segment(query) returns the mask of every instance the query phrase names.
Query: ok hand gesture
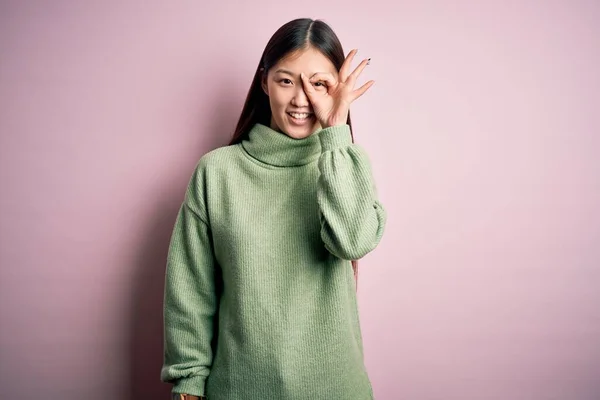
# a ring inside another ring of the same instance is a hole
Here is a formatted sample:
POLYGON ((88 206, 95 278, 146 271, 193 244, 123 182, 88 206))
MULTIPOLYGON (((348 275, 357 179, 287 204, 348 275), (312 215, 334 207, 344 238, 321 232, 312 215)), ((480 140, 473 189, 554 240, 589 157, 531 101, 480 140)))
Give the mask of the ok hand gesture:
POLYGON ((370 80, 358 89, 354 89, 357 79, 366 66, 370 63, 370 59, 364 59, 356 68, 352 73, 349 73, 350 66, 358 50, 354 48, 346 58, 339 72, 338 80, 333 74, 326 72, 322 73, 318 72, 309 78, 305 75, 301 74, 304 89, 306 94, 312 105, 316 117, 323 128, 338 125, 346 124, 350 104, 365 93, 375 82, 370 80), (313 85, 326 85, 327 90, 316 90, 313 85))

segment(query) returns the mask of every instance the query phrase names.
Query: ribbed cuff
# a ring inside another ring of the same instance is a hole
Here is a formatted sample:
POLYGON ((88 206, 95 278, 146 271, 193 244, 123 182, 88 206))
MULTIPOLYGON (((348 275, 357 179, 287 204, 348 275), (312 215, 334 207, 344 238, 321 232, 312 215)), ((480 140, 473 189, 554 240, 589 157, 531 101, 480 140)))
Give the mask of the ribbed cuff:
POLYGON ((180 393, 198 396, 205 396, 205 385, 206 377, 202 376, 193 376, 191 377, 179 379, 173 387, 172 392, 175 393, 180 393))
POLYGON ((349 125, 345 124, 346 125, 337 125, 322 129, 319 133, 320 142, 321 142, 322 151, 334 150, 335 149, 347 146, 347 145, 352 144, 352 138, 350 133, 350 129, 349 125))

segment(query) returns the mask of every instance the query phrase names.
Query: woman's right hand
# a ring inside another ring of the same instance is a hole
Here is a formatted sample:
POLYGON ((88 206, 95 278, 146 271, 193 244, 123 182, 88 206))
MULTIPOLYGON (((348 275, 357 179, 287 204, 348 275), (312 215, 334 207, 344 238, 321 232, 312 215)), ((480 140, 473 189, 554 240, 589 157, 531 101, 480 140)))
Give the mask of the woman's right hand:
POLYGON ((172 397, 173 400, 206 400, 206 397, 202 396, 198 396, 186 394, 182 394, 174 393, 172 397))

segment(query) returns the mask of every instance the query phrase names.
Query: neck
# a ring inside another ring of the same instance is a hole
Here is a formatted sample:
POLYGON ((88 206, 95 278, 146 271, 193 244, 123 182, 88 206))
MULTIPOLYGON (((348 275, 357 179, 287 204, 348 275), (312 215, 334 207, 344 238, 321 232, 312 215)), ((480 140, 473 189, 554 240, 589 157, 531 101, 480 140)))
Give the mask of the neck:
POLYGON ((250 131, 247 139, 242 141, 243 148, 254 158, 262 162, 273 166, 284 167, 290 167, 304 165, 317 160, 321 152, 321 147, 318 135, 318 131, 303 139, 295 139, 262 124, 256 124, 250 131))

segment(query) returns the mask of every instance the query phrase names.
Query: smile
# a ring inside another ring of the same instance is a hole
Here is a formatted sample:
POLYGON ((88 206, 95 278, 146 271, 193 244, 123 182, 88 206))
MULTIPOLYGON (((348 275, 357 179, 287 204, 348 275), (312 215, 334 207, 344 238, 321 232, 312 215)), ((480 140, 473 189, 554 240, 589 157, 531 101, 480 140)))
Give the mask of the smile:
POLYGON ((291 116, 296 119, 301 120, 311 117, 314 114, 310 113, 294 113, 288 112, 287 114, 291 116))

